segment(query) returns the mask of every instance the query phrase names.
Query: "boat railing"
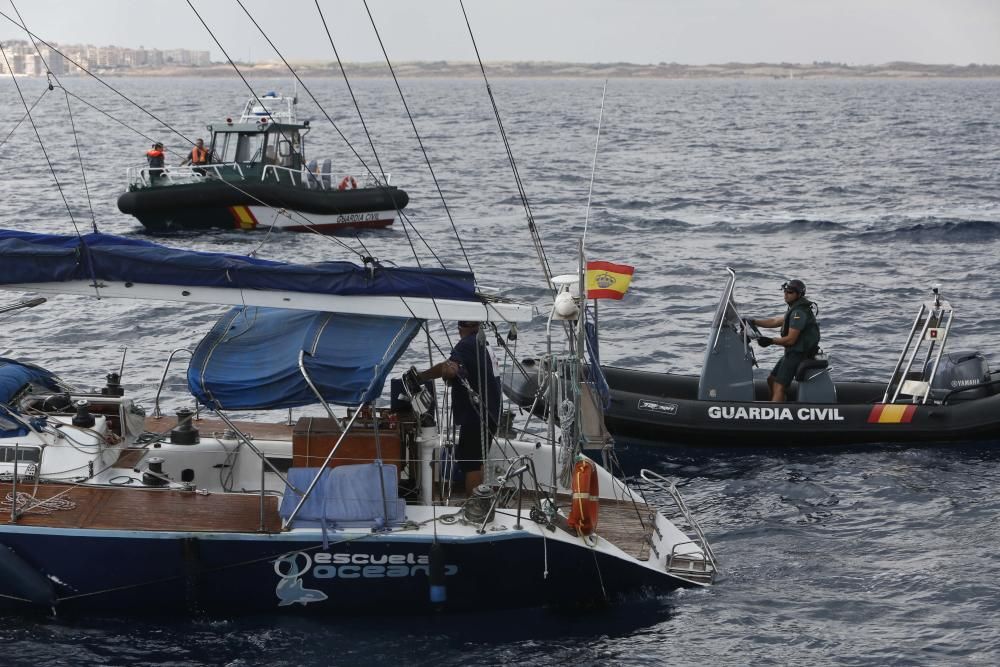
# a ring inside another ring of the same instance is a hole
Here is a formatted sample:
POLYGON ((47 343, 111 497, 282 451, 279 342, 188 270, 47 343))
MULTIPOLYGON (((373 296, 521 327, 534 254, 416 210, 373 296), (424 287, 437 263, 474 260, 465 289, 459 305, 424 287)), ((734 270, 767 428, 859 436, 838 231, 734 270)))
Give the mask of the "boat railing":
MULTIPOLYGON (((162 418, 159 400, 171 364, 175 356, 179 353, 193 354, 192 351, 186 348, 178 348, 171 352, 164 366, 154 399, 154 405, 153 416, 156 420, 162 418)), ((194 418, 199 420, 200 416, 200 406, 196 401, 196 410, 194 418)))
POLYGON ((261 178, 262 182, 272 181, 276 183, 289 183, 294 186, 298 187, 307 186, 310 180, 314 183, 314 187, 321 187, 321 179, 319 175, 313 173, 303 169, 294 169, 277 165, 265 165, 261 178))
MULTIPOLYGON (((269 164, 264 167, 261 178, 262 182, 269 182, 290 184, 295 187, 323 190, 341 190, 340 186, 343 181, 334 179, 330 173, 313 171, 307 168, 295 169, 278 165, 269 164)), ((379 178, 371 174, 360 179, 346 178, 348 183, 354 181, 359 189, 374 188, 389 184, 392 175, 387 173, 383 184, 379 178)))
POLYGON ((683 577, 708 578, 713 579, 717 568, 717 559, 701 527, 690 511, 674 482, 648 469, 641 469, 640 478, 661 493, 651 498, 652 494, 644 493, 647 502, 653 502, 664 515, 678 513, 683 519, 686 526, 694 535, 689 542, 675 544, 667 558, 666 569, 672 573, 683 577), (693 555, 688 552, 680 552, 679 548, 688 544, 694 545, 700 550, 706 565, 711 567, 694 574, 689 566, 693 555), (667 496, 673 501, 673 508, 665 506, 663 495, 667 496))
POLYGON ((244 172, 238 163, 215 163, 206 165, 192 166, 165 166, 161 168, 155 168, 135 166, 127 168, 126 180, 130 188, 135 187, 143 188, 155 186, 184 184, 185 183, 199 183, 209 179, 226 180, 227 175, 245 179, 244 172), (158 172, 158 176, 152 177, 150 172, 158 172))
POLYGON ((921 305, 888 383, 883 398, 883 403, 897 403, 901 396, 909 401, 926 404, 931 395, 932 388, 951 328, 954 317, 954 312, 950 304, 941 298, 939 288, 935 286, 932 290, 933 299, 921 305), (913 371, 914 363, 925 342, 927 343, 925 358, 917 371, 913 371))

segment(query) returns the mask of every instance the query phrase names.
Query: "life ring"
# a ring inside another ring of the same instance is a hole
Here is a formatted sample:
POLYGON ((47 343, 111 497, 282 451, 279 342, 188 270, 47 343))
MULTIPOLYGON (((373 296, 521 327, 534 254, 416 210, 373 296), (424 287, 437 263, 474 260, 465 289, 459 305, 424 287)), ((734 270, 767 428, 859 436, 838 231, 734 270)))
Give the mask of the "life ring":
POLYGON ((342 191, 347 189, 349 184, 352 189, 356 189, 358 187, 355 178, 352 176, 345 176, 339 184, 338 189, 342 191))
POLYGON ((570 527, 575 529, 580 536, 586 536, 595 532, 598 522, 599 500, 599 488, 597 471, 595 466, 589 459, 581 458, 574 466, 572 478, 572 504, 570 514, 567 522, 570 527))

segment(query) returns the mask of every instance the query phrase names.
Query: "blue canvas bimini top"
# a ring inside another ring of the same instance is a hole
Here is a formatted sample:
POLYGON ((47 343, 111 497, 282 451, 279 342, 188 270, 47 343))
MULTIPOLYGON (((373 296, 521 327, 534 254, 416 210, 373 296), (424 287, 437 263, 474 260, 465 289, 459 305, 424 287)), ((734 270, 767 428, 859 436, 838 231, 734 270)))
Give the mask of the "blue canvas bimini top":
POLYGON ((191 393, 203 404, 212 409, 280 409, 315 404, 319 402, 299 368, 300 352, 307 374, 326 402, 354 407, 373 400, 380 395, 387 376, 422 324, 418 319, 337 314, 257 307, 236 307, 227 312, 197 346, 188 369, 188 383, 191 393))

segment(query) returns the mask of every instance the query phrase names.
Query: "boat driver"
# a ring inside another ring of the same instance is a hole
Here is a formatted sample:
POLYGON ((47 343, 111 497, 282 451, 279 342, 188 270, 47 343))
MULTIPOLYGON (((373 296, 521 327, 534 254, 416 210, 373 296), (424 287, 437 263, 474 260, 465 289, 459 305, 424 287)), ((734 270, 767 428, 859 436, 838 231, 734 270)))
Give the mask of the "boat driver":
POLYGON ((454 347, 448 360, 439 363, 418 375, 421 381, 443 378, 452 388, 452 411, 455 423, 459 428, 459 437, 456 449, 456 459, 464 475, 464 484, 467 495, 471 496, 474 489, 482 483, 484 454, 496 431, 501 407, 500 393, 501 389, 490 351, 486 344, 485 336, 480 336, 480 322, 460 321, 458 325, 460 340, 454 347))
POLYGON ((800 363, 815 356, 818 352, 820 337, 820 329, 814 313, 814 304, 806 298, 806 286, 801 280, 793 279, 783 284, 784 299, 788 309, 784 315, 765 319, 749 319, 748 323, 757 327, 770 328, 781 327, 781 335, 776 337, 758 337, 757 342, 762 348, 775 344, 785 348, 783 357, 778 361, 767 380, 773 402, 782 402, 786 400, 787 389, 791 383, 800 363))

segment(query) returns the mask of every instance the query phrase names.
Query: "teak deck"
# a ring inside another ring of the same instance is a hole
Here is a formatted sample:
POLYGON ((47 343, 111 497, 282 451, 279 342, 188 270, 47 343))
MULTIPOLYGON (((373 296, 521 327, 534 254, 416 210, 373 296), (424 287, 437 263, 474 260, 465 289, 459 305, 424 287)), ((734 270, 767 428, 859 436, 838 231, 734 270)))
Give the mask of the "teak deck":
MULTIPOLYGON (((17 518, 17 525, 67 528, 151 531, 224 532, 258 532, 260 528, 260 495, 214 494, 204 495, 194 492, 154 489, 93 487, 55 484, 40 484, 18 483, 17 492, 33 494, 38 501, 56 497, 76 504, 72 509, 57 509, 46 515, 28 511, 17 518)), ((272 495, 265 498, 264 518, 265 532, 279 532, 278 499, 272 495)), ((4 497, 12 491, 11 483, 1 483, 0 497, 4 497)), ((9 507, 0 520, 10 522, 9 507)))

